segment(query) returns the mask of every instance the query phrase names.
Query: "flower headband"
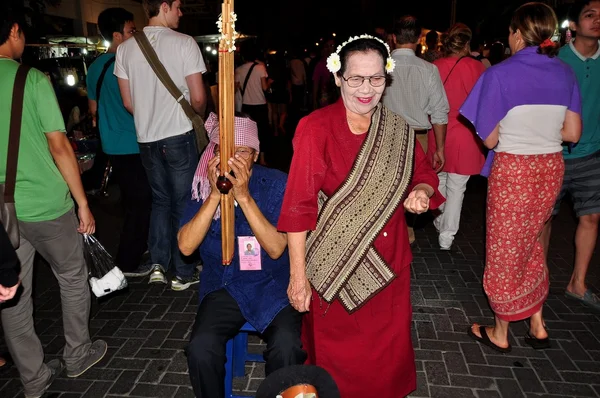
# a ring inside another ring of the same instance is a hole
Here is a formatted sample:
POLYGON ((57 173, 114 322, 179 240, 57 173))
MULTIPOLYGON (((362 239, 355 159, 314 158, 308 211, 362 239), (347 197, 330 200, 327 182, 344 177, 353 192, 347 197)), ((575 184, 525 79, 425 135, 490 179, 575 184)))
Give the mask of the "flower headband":
POLYGON ((380 39, 371 35, 363 34, 363 35, 351 37, 346 41, 337 47, 336 52, 332 53, 327 59, 327 66, 328 70, 332 73, 337 73, 341 68, 341 62, 339 54, 343 47, 352 42, 356 40, 363 39, 371 39, 376 40, 383 44, 386 48, 388 53, 388 57, 386 61, 385 70, 388 74, 394 70, 395 66, 395 62, 392 58, 390 54, 390 49, 387 43, 380 39))

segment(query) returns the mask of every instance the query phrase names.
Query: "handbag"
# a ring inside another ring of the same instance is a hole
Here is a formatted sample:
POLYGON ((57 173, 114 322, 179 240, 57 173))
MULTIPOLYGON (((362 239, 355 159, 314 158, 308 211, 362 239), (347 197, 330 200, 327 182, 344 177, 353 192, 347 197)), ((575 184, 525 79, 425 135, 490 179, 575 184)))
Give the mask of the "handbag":
POLYGON ((17 167, 20 141, 23 104, 25 84, 30 67, 21 64, 17 70, 13 91, 11 114, 7 155, 6 176, 5 183, 0 185, 0 221, 4 227, 9 237, 11 243, 16 250, 19 246, 20 242, 19 227, 16 212, 14 195, 15 191, 17 167))
POLYGON ((208 134, 201 116, 196 113, 189 102, 185 98, 185 97, 170 77, 164 66, 159 59, 154 49, 146 36, 142 31, 138 31, 133 35, 141 50, 144 56, 158 78, 181 107, 188 118, 192 122, 196 137, 198 152, 202 153, 208 144, 208 134))

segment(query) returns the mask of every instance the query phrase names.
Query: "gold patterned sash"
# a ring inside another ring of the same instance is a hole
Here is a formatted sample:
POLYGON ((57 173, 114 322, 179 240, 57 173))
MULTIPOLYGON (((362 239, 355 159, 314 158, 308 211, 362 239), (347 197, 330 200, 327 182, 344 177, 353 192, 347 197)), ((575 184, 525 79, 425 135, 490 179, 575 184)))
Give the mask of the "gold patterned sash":
POLYGON ((412 177, 415 139, 414 132, 403 119, 380 104, 373 115, 368 134, 350 173, 337 191, 329 198, 321 191, 319 195, 319 215, 315 232, 310 233, 307 240, 307 276, 312 285, 329 304, 337 297, 350 314, 393 281, 396 276, 372 245, 375 239, 401 203, 412 177))

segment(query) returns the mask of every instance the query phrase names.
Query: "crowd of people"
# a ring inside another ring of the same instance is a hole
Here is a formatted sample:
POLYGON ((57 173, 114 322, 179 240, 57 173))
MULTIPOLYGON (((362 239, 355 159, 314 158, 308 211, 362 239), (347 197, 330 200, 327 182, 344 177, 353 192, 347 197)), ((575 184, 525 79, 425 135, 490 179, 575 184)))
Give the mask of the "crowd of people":
MULTIPOLYGON (((527 3, 514 11, 507 33, 511 56, 501 61, 486 58, 468 26, 457 22, 440 39, 434 31, 426 35, 428 51, 419 51, 423 27, 414 15, 398 18, 391 34, 353 36, 341 43, 325 42, 320 57, 305 59, 294 50, 288 68, 282 58, 267 65, 252 46, 242 48, 244 62, 235 70, 236 104, 234 157, 219 158, 219 116, 206 110, 210 95, 202 76, 208 70, 195 39, 176 31, 181 15, 180 0, 142 0, 149 24, 138 33, 131 12, 111 7, 100 14, 97 26, 111 47, 90 66, 87 81, 90 110, 98 126, 104 151, 111 159, 126 215, 115 260, 128 277, 149 277, 149 283, 167 284, 177 292, 199 283, 199 305, 186 351, 191 383, 196 396, 224 398, 226 343, 248 322, 265 339, 266 376, 287 368, 304 372, 302 364, 318 365, 328 373, 326 384, 344 398, 406 396, 416 389, 416 368, 411 336, 410 266, 415 238, 410 215, 434 211, 440 251, 451 251, 459 228, 464 194, 471 175, 488 176, 485 266, 482 285, 495 316, 492 326, 474 324, 464 333, 501 353, 510 352, 509 323, 530 319, 525 344, 539 350, 553 345, 543 319, 543 305, 549 293, 549 273, 546 260, 552 218, 568 193, 578 218, 574 272, 564 295, 600 311, 600 299, 584 283, 596 242, 600 217, 600 100, 600 0, 576 0, 568 15, 574 39, 562 47, 553 41, 558 22, 553 9, 542 3, 527 3), (235 254, 230 265, 222 266, 220 192, 217 186, 221 162, 227 162, 235 207, 235 254), (288 104, 291 112, 311 112, 300 120, 293 137, 294 152, 289 174, 264 166, 273 136, 286 133, 288 104), (184 88, 180 97, 173 96, 141 47, 146 39, 176 87, 184 88), (205 117, 204 131, 197 131, 184 106, 205 117), (146 250, 151 260, 141 263, 146 250)), ((0 306, 4 337, 28 397, 40 397, 65 368, 67 377, 78 377, 100 361, 108 350, 105 341, 89 339, 90 296, 81 235, 95 233, 95 222, 82 186, 78 166, 50 83, 42 72, 27 69, 15 196, 21 243, 15 245, 0 227, 0 306), (44 363, 42 344, 34 331, 32 296, 33 262, 36 251, 48 261, 60 285, 66 344, 62 359, 44 363)), ((7 159, 15 81, 23 66, 17 62, 25 49, 24 16, 17 8, 3 7, 0 34, 0 159, 7 159)), ((1 161, 0 181, 8 185, 6 165, 1 161)))

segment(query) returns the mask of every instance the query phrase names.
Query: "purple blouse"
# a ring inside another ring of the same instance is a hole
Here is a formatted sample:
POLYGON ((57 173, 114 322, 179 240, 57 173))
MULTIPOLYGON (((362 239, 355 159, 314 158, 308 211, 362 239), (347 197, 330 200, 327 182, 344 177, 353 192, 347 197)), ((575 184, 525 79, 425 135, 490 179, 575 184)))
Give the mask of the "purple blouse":
MULTIPOLYGON (((555 105, 566 106, 568 110, 581 114, 581 97, 576 77, 572 69, 565 63, 556 57, 551 58, 537 53, 537 46, 530 46, 523 49, 505 61, 486 70, 479 79, 460 109, 460 113, 473 124, 479 137, 484 140, 490 135, 499 123, 513 107, 525 105, 555 105)), ((491 149, 481 172, 482 176, 489 176, 493 159, 495 153, 491 149)))

